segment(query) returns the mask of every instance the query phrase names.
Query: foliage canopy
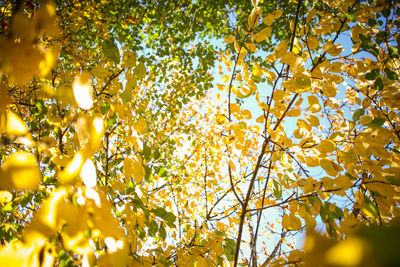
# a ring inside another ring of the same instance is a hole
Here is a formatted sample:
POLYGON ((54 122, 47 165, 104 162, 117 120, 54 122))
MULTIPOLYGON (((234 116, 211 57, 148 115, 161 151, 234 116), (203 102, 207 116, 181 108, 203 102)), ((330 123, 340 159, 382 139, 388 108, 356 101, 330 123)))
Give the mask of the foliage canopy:
POLYGON ((203 0, 157 1, 23 1, 1 1, 0 58, 0 224, 0 264, 6 266, 268 266, 396 266, 400 261, 397 246, 400 235, 400 92, 399 88, 400 8, 396 1, 384 0, 263 1, 203 0), (303 237, 304 245, 296 244, 303 237))

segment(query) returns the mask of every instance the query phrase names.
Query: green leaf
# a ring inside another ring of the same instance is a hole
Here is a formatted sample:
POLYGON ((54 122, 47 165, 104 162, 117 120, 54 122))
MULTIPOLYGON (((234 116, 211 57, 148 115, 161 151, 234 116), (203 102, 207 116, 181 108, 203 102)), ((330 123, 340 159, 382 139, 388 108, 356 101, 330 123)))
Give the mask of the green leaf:
POLYGON ((358 109, 354 112, 353 117, 353 121, 356 122, 360 119, 360 117, 364 115, 365 114, 365 110, 363 109, 358 109))
POLYGON ((6 204, 2 207, 2 211, 5 212, 11 212, 13 211, 13 207, 12 206, 13 202, 10 202, 6 204))
POLYGON ((160 258, 160 263, 164 264, 163 265, 168 267, 172 265, 172 262, 165 257, 166 256, 161 255, 160 258))
POLYGON ((362 205, 362 209, 363 213, 375 219, 379 216, 379 211, 375 204, 366 196, 364 194, 364 200, 362 205))
POLYGON ((224 248, 225 256, 227 257, 228 261, 234 261, 234 257, 236 248, 236 244, 235 240, 229 238, 225 238, 223 248, 224 248))
POLYGON ((167 176, 167 172, 165 168, 163 167, 161 168, 160 169, 158 173, 158 176, 161 177, 166 177, 167 176))
POLYGON ((144 176, 145 181, 149 183, 153 180, 153 176, 151 168, 147 166, 145 166, 145 178, 144 176))
POLYGON ((132 99, 132 94, 131 90, 127 89, 125 89, 121 94, 121 98, 124 104, 125 104, 131 101, 132 99))
POLYGON ((274 195, 276 199, 279 199, 277 200, 281 199, 282 195, 282 189, 279 183, 275 180, 273 180, 274 187, 273 192, 274 195))
POLYGON ((354 21, 356 18, 356 14, 352 13, 351 14, 349 13, 345 13, 346 16, 349 21, 354 21))
POLYGON ((394 72, 388 68, 385 68, 384 73, 385 71, 385 73, 388 78, 388 79, 393 80, 398 80, 398 75, 394 72))
POLYGON ((154 221, 150 221, 152 222, 149 222, 148 228, 148 232, 150 236, 154 237, 158 230, 158 226, 156 222, 154 221))
POLYGON ((141 62, 140 62, 135 69, 134 72, 137 77, 138 80, 140 80, 144 78, 145 78, 146 73, 146 69, 144 64, 141 62))
POLYGON ((104 115, 108 110, 110 107, 110 106, 107 102, 103 102, 100 106, 101 113, 104 115))
POLYGON ((116 125, 117 121, 117 117, 115 113, 110 117, 110 118, 107 123, 107 126, 112 126, 116 125))
POLYGON ((378 77, 379 73, 379 69, 375 69, 373 70, 365 75, 365 79, 370 80, 374 80, 378 77))
POLYGON ((374 118, 372 122, 366 126, 373 127, 379 127, 383 125, 385 121, 385 119, 383 118, 374 118))
POLYGON ((118 65, 120 61, 120 57, 119 50, 117 46, 112 40, 108 39, 107 39, 103 41, 102 47, 102 51, 105 57, 109 60, 113 62, 117 65, 118 65))
POLYGON ((346 174, 345 175, 351 179, 349 180, 353 180, 351 181, 358 179, 350 174, 351 173, 346 172, 346 174))
POLYGON ((144 158, 144 159, 149 160, 151 155, 151 149, 148 145, 147 147, 147 144, 144 144, 143 147, 143 153, 142 151, 144 158))
POLYGON ((159 229, 159 234, 162 239, 165 240, 166 238, 166 231, 164 226, 162 222, 159 229))
POLYGON ((383 89, 384 85, 381 78, 379 78, 381 77, 377 78, 374 84, 374 89, 378 91, 381 91, 383 89))
POLYGON ((392 46, 390 47, 389 48, 389 49, 391 56, 395 57, 393 58, 398 58, 399 56, 399 52, 397 47, 392 46))
POLYGON ((396 186, 400 186, 400 178, 395 176, 389 175, 384 177, 393 184, 398 185, 396 186))
POLYGON ((163 208, 159 207, 151 211, 157 216, 166 221, 169 225, 173 225, 174 222, 176 218, 174 214, 170 212, 168 212, 163 208))

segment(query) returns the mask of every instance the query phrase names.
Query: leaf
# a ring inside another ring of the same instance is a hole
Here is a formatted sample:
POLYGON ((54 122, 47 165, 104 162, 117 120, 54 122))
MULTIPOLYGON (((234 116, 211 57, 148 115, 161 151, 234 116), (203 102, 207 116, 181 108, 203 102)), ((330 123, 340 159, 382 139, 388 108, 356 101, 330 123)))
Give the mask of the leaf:
POLYGON ((277 59, 281 57, 285 54, 286 54, 288 47, 286 42, 284 41, 282 42, 276 46, 274 50, 274 54, 276 58, 277 59))
POLYGON ((3 165, 0 170, 0 188, 11 190, 17 189, 20 190, 30 190, 37 189, 42 179, 42 175, 37 165, 36 158, 31 154, 27 152, 16 152, 6 159, 3 165))
POLYGON ((398 80, 398 75, 394 72, 388 68, 385 68, 384 71, 387 77, 391 80, 398 80))
POLYGON ((161 223, 159 229, 159 234, 161 238, 165 241, 166 237, 166 231, 163 223, 161 223))
POLYGON ((158 227, 157 222, 153 221, 150 221, 148 225, 148 232, 150 236, 154 237, 158 230, 158 227))
POLYGON ((372 120, 373 121, 365 126, 374 127, 380 127, 384 124, 386 120, 383 118, 376 118, 376 117, 372 120))
POLYGON ((221 77, 221 81, 224 83, 229 81, 230 80, 230 76, 226 75, 225 75, 221 77))
POLYGON ((235 250, 236 248, 236 244, 235 240, 229 238, 225 238, 224 240, 223 249, 224 247, 225 256, 227 257, 228 261, 234 261, 235 250))
POLYGON ((276 199, 279 199, 277 200, 281 199, 282 195, 282 189, 279 183, 274 179, 273 182, 274 186, 273 193, 276 199))
POLYGON ((370 72, 366 73, 365 78, 367 80, 375 80, 378 76, 380 72, 379 69, 374 69, 370 72))
POLYGON ((384 85, 381 78, 380 77, 376 79, 374 85, 374 89, 378 91, 381 91, 384 87, 384 85))
POLYGON ((141 62, 140 62, 135 69, 135 71, 134 72, 137 77, 138 80, 141 80, 145 78, 146 74, 146 70, 145 65, 141 62))
POLYGON ((3 205, 6 203, 10 202, 11 201, 13 197, 11 193, 8 191, 0 191, 0 204, 3 205))
POLYGON ((155 215, 161 218, 166 221, 169 225, 173 225, 174 221, 175 223, 176 218, 174 214, 170 212, 167 212, 164 208, 158 207, 158 208, 151 210, 155 215))
POLYGON ((254 37, 256 41, 256 42, 260 42, 265 40, 268 35, 269 37, 270 33, 271 35, 272 29, 268 27, 266 28, 265 28, 254 35, 254 37))
POLYGON ((132 94, 131 90, 130 90, 126 88, 125 89, 121 94, 121 98, 124 104, 126 104, 132 100, 132 94))
POLYGON ((117 65, 119 64, 120 60, 120 56, 118 47, 111 39, 107 39, 103 41, 102 47, 102 51, 105 57, 109 60, 113 62, 117 65))
POLYGON ((377 219, 379 215, 379 211, 377 207, 368 197, 364 195, 364 200, 362 204, 362 212, 366 214, 366 215, 371 217, 375 219, 377 219))
POLYGON ((354 112, 353 117, 353 121, 356 122, 360 119, 360 117, 364 115, 365 113, 365 109, 358 109, 354 112))
POLYGON ((301 229, 302 224, 300 219, 296 216, 294 214, 290 214, 290 215, 285 214, 283 217, 282 222, 282 227, 288 230, 297 230, 301 229))
POLYGON ((384 177, 393 184, 399 186, 400 186, 400 177, 397 177, 392 175, 388 175, 384 177))
POLYGON ((328 140, 322 140, 317 147, 318 150, 322 153, 328 153, 332 152, 336 149, 336 145, 332 140, 326 139, 328 140))
POLYGON ((224 37, 224 42, 227 43, 231 43, 235 41, 235 37, 233 35, 229 35, 224 37))
POLYGON ((319 45, 319 41, 317 37, 313 35, 310 35, 307 39, 307 44, 310 49, 313 50, 317 49, 319 45))
POLYGON ((93 95, 92 97, 93 92, 92 85, 90 81, 90 75, 88 72, 84 72, 78 76, 74 81, 72 85, 74 98, 79 107, 86 110, 90 109, 93 105, 93 95))

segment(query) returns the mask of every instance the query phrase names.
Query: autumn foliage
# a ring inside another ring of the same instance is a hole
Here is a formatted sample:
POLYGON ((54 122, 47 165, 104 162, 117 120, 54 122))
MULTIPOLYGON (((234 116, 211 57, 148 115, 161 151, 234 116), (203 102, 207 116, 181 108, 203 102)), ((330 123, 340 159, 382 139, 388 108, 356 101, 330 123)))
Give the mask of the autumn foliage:
POLYGON ((400 213, 400 6, 397 1, 385 0, 262 1, 211 0, 197 1, 17 1, 1 2, 0 57, 0 242, 0 266, 395 266, 399 265, 400 213))

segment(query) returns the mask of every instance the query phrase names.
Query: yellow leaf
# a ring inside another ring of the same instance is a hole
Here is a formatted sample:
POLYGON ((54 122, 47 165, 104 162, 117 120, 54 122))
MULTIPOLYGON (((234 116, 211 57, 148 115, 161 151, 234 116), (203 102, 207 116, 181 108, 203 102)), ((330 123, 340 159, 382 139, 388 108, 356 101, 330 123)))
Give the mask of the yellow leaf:
POLYGON ((308 22, 314 17, 316 13, 316 9, 315 8, 313 9, 309 12, 308 13, 306 19, 306 23, 310 23, 308 22))
POLYGON ((354 25, 356 26, 352 27, 351 32, 351 36, 354 42, 358 42, 359 41, 359 37, 360 31, 363 29, 358 25, 354 25))
POLYGON ((334 182, 337 187, 341 189, 346 190, 352 186, 353 186, 353 184, 348 176, 344 175, 339 175, 335 180, 334 178, 334 182))
POLYGON ((321 153, 328 153, 332 152, 336 149, 336 145, 332 140, 326 139, 328 140, 322 140, 319 144, 317 148, 321 153))
POLYGON ((247 29, 249 30, 257 26, 259 21, 259 16, 255 11, 254 13, 255 9, 253 9, 253 11, 251 13, 248 17, 248 22, 247 29))
POLYGON ((265 28, 254 35, 254 37, 256 41, 256 42, 260 42, 265 40, 266 38, 266 37, 270 35, 272 31, 271 28, 267 27, 268 28, 265 28))
POLYGON ((135 122, 133 126, 136 131, 139 134, 141 134, 145 133, 147 126, 146 120, 142 119, 140 120, 136 122, 135 122))
POLYGON ((132 158, 126 158, 123 162, 123 173, 125 177, 125 181, 128 182, 131 177, 133 177, 136 183, 140 183, 144 177, 145 175, 145 169, 143 165, 141 157, 138 155, 132 158))
POLYGON ((283 13, 283 11, 281 10, 276 10, 272 12, 273 15, 275 19, 279 18, 283 13))
POLYGON ((308 103, 310 106, 314 104, 319 104, 319 100, 316 96, 312 95, 308 96, 307 99, 308 103))
POLYGON ((255 64, 255 66, 252 72, 251 73, 255 76, 262 76, 263 72, 263 69, 257 64, 255 64))
POLYGON ((285 98, 286 94, 286 91, 282 90, 277 90, 274 92, 273 99, 273 100, 277 101, 281 101, 285 98))
POLYGON ((293 214, 287 215, 286 213, 283 217, 282 222, 282 227, 288 230, 297 230, 301 229, 302 223, 301 225, 301 220, 293 214))
POLYGON ((349 151, 339 151, 339 153, 338 155, 341 160, 348 164, 356 163, 358 159, 357 154, 353 151, 355 150, 351 150, 349 151))
POLYGON ((80 175, 83 182, 87 187, 95 187, 97 183, 96 167, 91 159, 87 159, 85 163, 84 163, 80 172, 80 175))
POLYGON ((0 204, 3 204, 11 201, 13 196, 12 195, 9 191, 0 191, 0 204))
POLYGON ((262 115, 260 116, 256 119, 257 124, 258 123, 262 123, 266 120, 265 119, 264 115, 262 115))
POLYGON ((104 123, 102 117, 81 117, 77 119, 76 125, 78 138, 81 148, 82 153, 85 157, 89 157, 101 147, 103 134, 104 134, 104 123))
POLYGON ((224 124, 227 120, 227 119, 224 115, 220 114, 216 116, 216 120, 217 124, 221 125, 224 124))
POLYGON ((335 73, 341 73, 343 69, 344 65, 343 63, 339 62, 333 62, 329 67, 329 71, 335 73))
POLYGON ((281 61, 282 64, 286 64, 290 66, 294 66, 296 62, 297 57, 296 56, 294 52, 290 51, 288 52, 282 56, 280 61, 281 61))
POLYGON ((67 165, 59 174, 58 177, 58 181, 63 184, 73 184, 78 176, 80 172, 85 161, 84 157, 80 151, 75 154, 73 158, 67 165))
POLYGON ((328 175, 332 176, 336 176, 338 172, 336 169, 336 168, 332 161, 328 159, 321 159, 320 162, 320 166, 325 170, 328 175))
POLYGON ((322 89, 323 93, 328 97, 335 97, 337 92, 337 91, 334 85, 326 84, 325 84, 322 89))
POLYGON ((224 42, 229 43, 231 43, 235 41, 235 39, 233 35, 229 35, 224 37, 224 42))
POLYGON ((291 117, 297 117, 301 115, 301 110, 299 108, 295 108, 287 112, 286 116, 291 117))
POLYGON ((252 118, 251 112, 248 110, 244 110, 241 112, 241 116, 242 115, 244 119, 249 120, 252 118))
POLYGON ((275 81, 276 77, 276 74, 274 72, 264 69, 263 70, 263 71, 265 75, 266 78, 270 81, 275 81))
POLYGON ((278 45, 275 47, 274 52, 275 58, 277 59, 283 56, 287 51, 288 47, 286 42, 284 41, 282 42, 278 45))
POLYGON ((227 83, 230 79, 231 78, 227 75, 225 75, 221 77, 221 81, 225 83, 226 81, 227 83))
POLYGON ((230 104, 230 109, 232 114, 234 113, 238 113, 240 110, 240 106, 238 104, 234 103, 232 104, 230 104))
POLYGON ((137 57, 136 53, 129 50, 127 50, 123 55, 122 66, 126 67, 130 67, 131 68, 135 66, 136 65, 137 57))
POLYGON ((372 116, 366 115, 365 115, 361 117, 359 121, 360 124, 366 125, 371 123, 373 119, 372 116))
POLYGON ((25 152, 16 152, 9 157, 5 162, 3 166, 0 170, 0 188, 10 189, 29 190, 37 189, 41 181, 42 175, 36 162, 36 158, 32 154, 25 152))
POLYGON ((317 117, 314 115, 306 115, 305 117, 307 121, 308 121, 310 125, 314 127, 318 127, 319 125, 319 121, 318 117, 317 117))
POLYGON ((309 77, 305 75, 302 75, 295 78, 296 93, 297 92, 304 92, 311 88, 311 81, 310 77, 309 77))
POLYGON ((255 52, 257 48, 253 43, 250 43, 246 42, 245 44, 247 47, 251 52, 255 52))
POLYGON ((332 56, 338 56, 343 50, 343 48, 339 45, 341 44, 335 44, 331 41, 328 42, 328 43, 323 46, 323 50, 332 56))
POLYGON ((131 158, 125 158, 123 161, 123 169, 122 169, 124 177, 125 177, 125 181, 126 183, 129 182, 130 177, 133 172, 133 159, 131 158))
POLYGON ((79 107, 86 110, 90 109, 93 105, 92 90, 92 86, 90 80, 90 74, 87 72, 83 72, 82 74, 75 79, 72 85, 73 89, 73 93, 76 101, 79 107))
POLYGON ((306 161, 307 166, 312 167, 316 167, 320 165, 320 160, 316 157, 308 157, 307 156, 306 161))
POLYGON ((317 49, 319 45, 319 41, 317 37, 313 35, 310 35, 307 39, 307 44, 310 49, 313 50, 317 49))
POLYGON ((330 266, 360 266, 364 256, 367 252, 366 242, 356 237, 352 237, 352 238, 342 241, 338 243, 327 251, 325 254, 325 259, 326 259, 325 263, 330 266))
POLYGON ((40 266, 39 259, 39 249, 37 245, 28 246, 21 241, 17 239, 13 239, 13 241, 8 244, 1 247, 0 250, 0 266, 8 266, 12 267, 21 266, 40 266))
POLYGON ((288 260, 291 262, 303 262, 304 258, 304 251, 303 251, 296 249, 297 250, 292 250, 289 255, 288 260))
POLYGON ((268 14, 263 20, 263 23, 268 26, 270 26, 273 22, 275 18, 273 14, 272 13, 268 14))
POLYGON ((4 131, 7 135, 12 136, 19 136, 24 135, 28 133, 28 131, 24 122, 14 113, 10 111, 6 111, 5 113, 0 113, 0 132, 4 131))

